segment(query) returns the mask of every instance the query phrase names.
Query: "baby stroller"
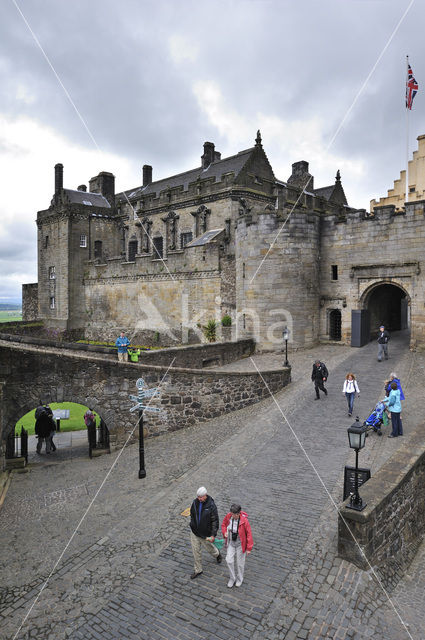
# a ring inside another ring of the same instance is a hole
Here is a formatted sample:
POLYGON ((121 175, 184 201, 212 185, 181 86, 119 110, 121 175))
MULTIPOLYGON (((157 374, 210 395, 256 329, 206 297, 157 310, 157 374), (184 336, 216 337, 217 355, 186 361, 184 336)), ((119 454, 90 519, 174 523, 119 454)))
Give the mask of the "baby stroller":
POLYGON ((387 416, 385 412, 386 407, 383 402, 378 402, 369 417, 364 421, 363 425, 368 427, 366 434, 367 437, 368 431, 372 431, 376 432, 380 436, 382 436, 381 425, 388 425, 388 420, 387 416))

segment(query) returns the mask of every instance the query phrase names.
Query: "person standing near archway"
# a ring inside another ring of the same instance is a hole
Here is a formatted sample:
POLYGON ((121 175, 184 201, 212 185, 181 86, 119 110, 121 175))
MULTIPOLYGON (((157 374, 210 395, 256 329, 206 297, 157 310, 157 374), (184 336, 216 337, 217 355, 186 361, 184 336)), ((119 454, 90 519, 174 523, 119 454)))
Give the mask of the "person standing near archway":
POLYGON ((390 338, 388 331, 386 331, 384 325, 381 325, 379 330, 378 339, 378 362, 382 362, 382 357, 384 354, 385 359, 388 360, 388 342, 390 338))

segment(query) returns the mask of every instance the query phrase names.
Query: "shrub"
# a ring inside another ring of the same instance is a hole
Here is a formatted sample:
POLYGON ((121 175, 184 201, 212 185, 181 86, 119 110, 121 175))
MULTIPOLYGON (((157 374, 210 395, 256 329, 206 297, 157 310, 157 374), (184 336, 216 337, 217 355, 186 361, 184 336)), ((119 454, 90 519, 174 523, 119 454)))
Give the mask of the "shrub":
POLYGON ((232 319, 230 315, 226 314, 227 315, 224 315, 221 321, 222 326, 224 327, 228 327, 232 325, 232 319))
POLYGON ((215 320, 211 319, 210 319, 205 326, 202 327, 205 336, 209 343, 210 342, 215 342, 216 340, 216 331, 218 324, 215 320))

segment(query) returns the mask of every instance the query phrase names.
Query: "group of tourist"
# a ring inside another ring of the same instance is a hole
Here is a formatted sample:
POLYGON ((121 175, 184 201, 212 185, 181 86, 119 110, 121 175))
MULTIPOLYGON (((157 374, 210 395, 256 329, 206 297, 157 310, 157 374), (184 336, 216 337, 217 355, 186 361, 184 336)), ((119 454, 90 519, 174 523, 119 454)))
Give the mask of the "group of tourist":
MULTIPOLYGON (((401 403, 405 398, 400 381, 395 372, 392 372, 388 381, 386 380, 384 386, 386 396, 380 401, 384 403, 391 416, 392 430, 388 437, 392 438, 404 435, 403 431, 401 417, 401 403)), ((311 378, 314 383, 315 387, 316 396, 315 400, 320 400, 320 390, 327 396, 328 392, 324 385, 327 380, 329 375, 326 365, 318 359, 313 363, 313 369, 311 378)), ((345 378, 342 391, 346 398, 348 406, 348 416, 351 417, 353 412, 354 402, 356 394, 360 397, 360 390, 354 373, 348 372, 345 378)), ((381 362, 383 356, 388 360, 388 343, 390 336, 384 325, 380 325, 378 339, 378 361, 381 362)))
MULTIPOLYGON (((202 556, 201 552, 203 548, 215 558, 217 563, 221 563, 222 557, 216 541, 219 524, 218 510, 212 497, 208 495, 205 487, 200 487, 197 492, 197 496, 191 505, 190 512, 191 545, 194 559, 194 570, 190 577, 194 579, 202 573, 202 556)), ((221 527, 226 549, 226 560, 230 575, 227 585, 230 588, 234 586, 241 587, 243 580, 246 555, 250 553, 253 547, 253 542, 251 529, 247 514, 242 510, 241 505, 234 503, 224 518, 221 527)))
POLYGON ((36 450, 38 454, 41 454, 42 446, 45 442, 45 450, 46 454, 50 454, 51 451, 56 451, 56 447, 53 440, 53 437, 56 431, 56 423, 53 416, 53 412, 49 405, 45 404, 36 408, 35 413, 35 433, 37 437, 37 441, 36 450))

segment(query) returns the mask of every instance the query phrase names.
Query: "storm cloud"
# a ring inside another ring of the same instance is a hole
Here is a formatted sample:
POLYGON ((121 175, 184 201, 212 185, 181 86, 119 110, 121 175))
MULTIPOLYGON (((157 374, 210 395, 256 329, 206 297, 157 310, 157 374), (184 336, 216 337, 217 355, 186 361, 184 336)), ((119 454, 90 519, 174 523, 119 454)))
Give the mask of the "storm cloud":
POLYGON ((339 168, 350 205, 368 208, 370 198, 384 196, 405 165, 406 136, 404 94, 407 53, 420 88, 410 118, 410 155, 416 147, 415 138, 425 132, 424 92, 425 88, 425 46, 422 34, 425 11, 423 3, 397 0, 304 0, 296 4, 291 0, 146 1, 87 1, 19 0, 3 3, 0 30, 0 166, 3 188, 0 210, 0 297, 20 297, 19 277, 36 282, 36 211, 49 205, 53 190, 53 165, 58 161, 65 165, 64 185, 74 188, 102 170, 114 172, 119 190, 141 184, 141 166, 146 163, 154 166, 154 180, 198 166, 204 140, 212 140, 225 157, 253 144, 257 129, 262 131, 263 145, 278 178, 285 180, 290 174, 293 161, 308 160, 317 187, 331 184, 339 168), (331 145, 332 139, 385 46, 385 52, 331 145), (410 6, 395 35, 394 30, 410 6))

